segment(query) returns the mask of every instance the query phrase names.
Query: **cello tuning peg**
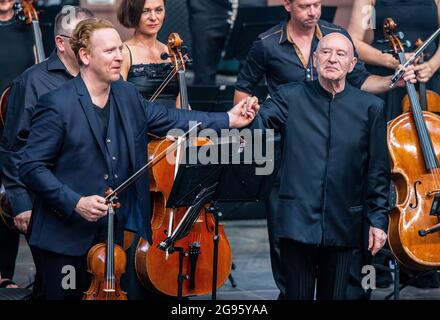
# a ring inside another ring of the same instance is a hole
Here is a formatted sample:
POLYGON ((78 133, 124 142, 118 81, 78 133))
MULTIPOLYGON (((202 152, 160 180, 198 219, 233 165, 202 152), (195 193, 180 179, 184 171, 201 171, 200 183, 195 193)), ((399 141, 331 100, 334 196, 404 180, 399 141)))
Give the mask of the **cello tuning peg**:
POLYGON ((410 48, 412 45, 410 41, 408 40, 407 40, 403 42, 403 46, 407 48, 410 48))
POLYGON ((397 34, 398 38, 401 40, 403 40, 405 36, 405 34, 401 31, 400 30, 397 34))

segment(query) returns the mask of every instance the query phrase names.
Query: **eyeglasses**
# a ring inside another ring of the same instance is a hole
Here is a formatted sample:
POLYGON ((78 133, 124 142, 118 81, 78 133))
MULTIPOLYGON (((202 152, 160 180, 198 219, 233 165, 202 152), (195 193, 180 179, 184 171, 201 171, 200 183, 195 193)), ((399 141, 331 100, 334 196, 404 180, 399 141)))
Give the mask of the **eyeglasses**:
POLYGON ((71 38, 72 37, 67 35, 61 34, 60 34, 58 35, 69 39, 71 38))

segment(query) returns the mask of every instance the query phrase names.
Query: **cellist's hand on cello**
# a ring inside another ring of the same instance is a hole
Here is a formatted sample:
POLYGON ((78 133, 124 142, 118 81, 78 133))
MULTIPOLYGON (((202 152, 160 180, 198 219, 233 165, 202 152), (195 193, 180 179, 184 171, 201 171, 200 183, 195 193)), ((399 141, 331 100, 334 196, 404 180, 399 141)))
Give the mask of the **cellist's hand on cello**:
POLYGON ((250 124, 254 119, 258 112, 260 107, 258 101, 258 97, 248 97, 243 99, 238 103, 228 112, 229 120, 229 126, 232 128, 241 128, 246 126, 250 124))
POLYGON ((374 255, 385 245, 387 237, 387 234, 382 230, 381 229, 370 226, 369 233, 369 243, 368 250, 370 250, 372 254, 373 255, 374 255))
POLYGON ((430 59, 430 61, 425 62, 414 67, 414 71, 416 72, 418 82, 427 83, 429 80, 431 78, 438 68, 434 68, 433 63, 430 59))

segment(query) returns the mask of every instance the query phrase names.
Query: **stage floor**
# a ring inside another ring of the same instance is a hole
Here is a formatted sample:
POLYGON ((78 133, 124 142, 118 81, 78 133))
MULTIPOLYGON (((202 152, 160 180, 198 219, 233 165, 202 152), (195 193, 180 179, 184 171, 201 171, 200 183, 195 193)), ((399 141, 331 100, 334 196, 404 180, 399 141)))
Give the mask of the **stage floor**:
MULTIPOLYGON (((233 254, 233 259, 236 269, 231 272, 237 284, 235 289, 228 280, 218 292, 217 297, 220 300, 271 300, 276 299, 278 295, 278 291, 273 280, 270 265, 268 239, 265 220, 260 219, 258 220, 237 220, 224 222, 227 235, 230 242, 233 254)), ((24 286, 32 282, 35 270, 29 249, 24 238, 21 240, 15 275, 14 279, 19 285, 24 286)), ((413 287, 407 287, 400 292, 400 299, 440 299, 440 288, 434 289, 420 289, 413 287)), ((386 295, 392 291, 392 286, 386 289, 377 289, 373 291, 372 300, 382 300, 386 295)), ((203 296, 191 299, 210 299, 210 296, 203 296)))

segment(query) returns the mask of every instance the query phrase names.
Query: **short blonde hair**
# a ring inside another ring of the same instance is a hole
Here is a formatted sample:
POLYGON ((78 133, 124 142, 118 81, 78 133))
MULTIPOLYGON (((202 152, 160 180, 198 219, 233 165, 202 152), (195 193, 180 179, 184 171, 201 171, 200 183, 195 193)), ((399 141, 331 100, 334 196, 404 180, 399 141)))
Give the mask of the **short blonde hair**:
POLYGON ((77 59, 79 65, 82 66, 83 64, 79 55, 80 48, 84 48, 89 54, 91 50, 91 39, 93 32, 100 29, 104 29, 111 28, 116 30, 115 26, 109 21, 104 19, 95 18, 91 18, 79 22, 74 31, 70 40, 70 44, 73 51, 77 59))

